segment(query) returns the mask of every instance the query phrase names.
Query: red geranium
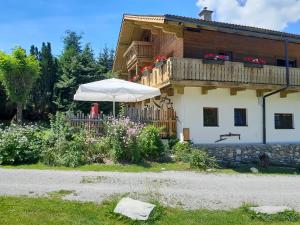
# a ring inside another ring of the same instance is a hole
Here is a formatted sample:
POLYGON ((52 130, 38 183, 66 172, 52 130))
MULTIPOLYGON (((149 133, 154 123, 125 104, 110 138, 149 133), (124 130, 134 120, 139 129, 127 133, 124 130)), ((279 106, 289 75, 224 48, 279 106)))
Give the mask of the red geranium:
POLYGON ((244 59, 244 63, 245 62, 261 65, 265 65, 266 63, 267 62, 263 59, 251 57, 245 57, 244 59))
POLYGON ((155 58, 155 62, 162 62, 167 61, 167 57, 163 56, 158 56, 155 58))
POLYGON ((146 71, 152 71, 153 70, 153 66, 146 66, 141 69, 141 73, 144 73, 146 71))
POLYGON ((207 54, 205 54, 204 57, 206 59, 215 59, 216 55, 217 54, 209 53, 207 54))
POLYGON ((226 61, 230 60, 230 57, 226 55, 219 55, 211 53, 206 54, 204 55, 204 59, 209 60, 217 60, 226 61))

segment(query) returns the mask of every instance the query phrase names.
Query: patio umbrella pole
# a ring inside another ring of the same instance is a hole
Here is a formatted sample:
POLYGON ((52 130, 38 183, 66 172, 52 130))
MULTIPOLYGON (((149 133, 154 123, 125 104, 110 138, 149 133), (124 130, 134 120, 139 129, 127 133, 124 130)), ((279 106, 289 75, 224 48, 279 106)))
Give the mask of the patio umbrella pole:
POLYGON ((115 96, 113 96, 113 116, 115 119, 115 96))

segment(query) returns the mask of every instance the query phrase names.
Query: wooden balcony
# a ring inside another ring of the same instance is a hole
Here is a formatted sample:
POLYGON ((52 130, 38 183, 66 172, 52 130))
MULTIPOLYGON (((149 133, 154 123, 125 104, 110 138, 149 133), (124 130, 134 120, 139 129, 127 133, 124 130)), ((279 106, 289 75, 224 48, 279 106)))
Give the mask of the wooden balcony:
MULTIPOLYGON (((185 58, 181 59, 177 58, 171 58, 160 68, 155 68, 151 74, 147 76, 143 76, 141 79, 141 83, 155 87, 163 87, 170 84, 189 86, 194 86, 239 87, 251 88, 258 89, 262 88, 267 89, 275 89, 286 84, 286 71, 284 67, 266 65, 262 68, 246 67, 243 63, 237 62, 231 62, 227 61, 222 64, 209 64, 203 63, 203 60, 199 59, 191 59, 185 58)), ((300 88, 300 68, 290 68, 290 82, 291 88, 300 88)))
POLYGON ((137 64, 135 63, 139 63, 139 66, 143 66, 145 64, 149 63, 153 61, 153 57, 152 44, 149 42, 137 41, 133 41, 126 51, 123 56, 124 57, 126 58, 127 66, 128 70, 130 70, 137 64))

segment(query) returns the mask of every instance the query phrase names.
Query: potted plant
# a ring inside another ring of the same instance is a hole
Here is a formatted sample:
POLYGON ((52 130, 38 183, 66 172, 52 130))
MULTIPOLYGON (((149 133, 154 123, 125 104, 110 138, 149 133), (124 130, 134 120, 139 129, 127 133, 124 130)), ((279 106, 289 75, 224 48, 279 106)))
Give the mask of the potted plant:
POLYGON ((258 58, 250 57, 245 57, 244 60, 244 66, 247 67, 262 68, 263 68, 266 63, 266 61, 262 59, 258 58))
POLYGON ((146 76, 151 74, 153 69, 153 66, 146 66, 142 68, 141 71, 142 75, 145 75, 146 76))
POLYGON ((213 53, 209 53, 204 55, 203 63, 206 64, 224 64, 224 62, 230 60, 229 56, 223 55, 218 55, 213 53))
POLYGON ((167 57, 163 56, 157 56, 155 59, 155 67, 158 68, 165 64, 166 60, 167 62, 167 57))

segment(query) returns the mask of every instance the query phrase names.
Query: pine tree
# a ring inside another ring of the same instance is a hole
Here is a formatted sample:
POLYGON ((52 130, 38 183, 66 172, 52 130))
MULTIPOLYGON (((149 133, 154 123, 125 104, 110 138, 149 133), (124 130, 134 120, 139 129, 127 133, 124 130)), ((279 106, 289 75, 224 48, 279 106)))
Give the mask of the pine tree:
POLYGON ((54 85, 57 80, 57 74, 58 70, 57 59, 52 55, 51 44, 49 43, 42 43, 41 51, 38 51, 38 48, 34 46, 31 46, 30 53, 35 56, 40 61, 41 71, 41 75, 35 84, 31 94, 31 100, 28 107, 29 108, 28 113, 33 120, 32 116, 33 117, 42 118, 46 118, 48 114, 54 112, 55 108, 53 102, 53 93, 54 85))

